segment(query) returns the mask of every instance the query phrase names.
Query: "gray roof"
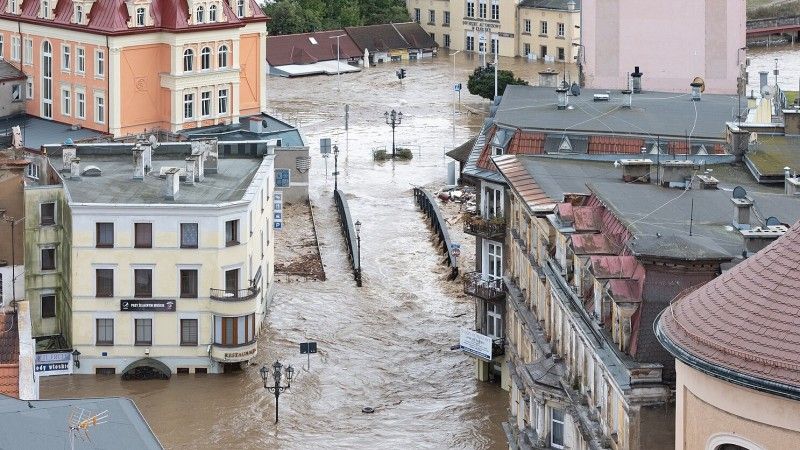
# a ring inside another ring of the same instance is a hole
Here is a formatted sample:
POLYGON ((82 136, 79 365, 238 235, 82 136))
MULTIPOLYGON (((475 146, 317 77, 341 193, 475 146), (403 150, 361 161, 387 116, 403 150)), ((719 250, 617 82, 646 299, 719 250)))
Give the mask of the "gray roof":
POLYGON ((108 411, 108 417, 105 423, 90 427, 88 431, 89 440, 75 437, 75 449, 112 449, 116 448, 147 449, 159 449, 163 448, 132 400, 118 397, 27 401, 0 395, 0 419, 3 425, 3 431, 0 435, 0 448, 17 449, 54 449, 69 448, 70 437, 67 430, 68 418, 74 407, 83 409, 90 415, 108 411))
MULTIPOLYGON (((191 185, 181 182, 178 195, 175 200, 166 200, 164 196, 165 180, 159 177, 159 170, 163 167, 173 167, 184 168, 186 163, 184 158, 177 158, 173 155, 159 156, 158 149, 153 151, 153 169, 141 180, 133 180, 132 154, 97 156, 82 154, 79 148, 78 155, 81 159, 82 169, 90 165, 96 166, 103 172, 100 177, 83 177, 78 180, 71 180, 68 174, 64 174, 64 184, 72 202, 83 203, 148 204, 157 203, 194 204, 212 205, 219 203, 241 200, 261 163, 262 158, 220 158, 218 162, 218 174, 206 175, 204 181, 191 185)), ((61 167, 61 157, 53 157, 52 162, 57 167, 61 167)))
MULTIPOLYGON (((738 166, 714 165, 712 175, 719 179, 719 190, 688 190, 663 188, 653 184, 626 183, 622 180, 621 169, 608 162, 567 160, 544 156, 517 156, 540 187, 553 199, 561 199, 564 193, 595 193, 631 231, 638 242, 633 250, 643 253, 659 252, 661 256, 668 257, 679 249, 663 247, 667 237, 672 236, 676 247, 680 238, 682 246, 692 245, 694 258, 715 258, 725 254, 733 257, 742 253, 743 239, 740 232, 732 227, 733 206, 730 200, 734 186, 743 186, 754 201, 755 214, 751 214, 751 225, 764 226, 766 217, 774 216, 784 223, 792 224, 800 219, 800 199, 783 195, 783 189, 757 185, 745 170, 738 166), (692 236, 689 237, 690 215, 693 200, 692 236)), ((681 257, 687 256, 681 251, 681 257)))
POLYGON ((250 116, 240 118, 239 124, 233 125, 219 125, 181 131, 181 133, 192 139, 203 138, 216 138, 221 141, 269 140, 276 139, 281 139, 283 147, 303 147, 306 145, 303 140, 301 135, 297 128, 288 123, 267 114, 263 113, 256 116, 267 124, 262 133, 251 132, 249 126, 250 116))
POLYGON ((345 31, 356 44, 362 52, 367 48, 371 53, 384 51, 405 49, 412 48, 412 45, 408 43, 396 28, 391 24, 379 24, 365 26, 345 27, 345 31))
POLYGON ((94 139, 108 135, 103 133, 87 129, 72 130, 70 125, 42 119, 27 115, 20 115, 0 120, 0 132, 10 131, 13 126, 20 126, 22 134, 24 147, 32 149, 39 149, 41 146, 49 144, 63 144, 68 137, 75 142, 94 139))
POLYGON ((701 101, 692 101, 688 81, 686 94, 647 92, 633 95, 632 108, 623 107, 623 97, 619 89, 613 91, 584 89, 579 96, 569 96, 569 109, 558 110, 556 94, 554 88, 511 85, 507 87, 495 116, 496 124, 517 128, 535 130, 552 130, 577 133, 632 135, 652 137, 663 136, 700 138, 721 140, 725 138, 725 123, 733 120, 736 109, 737 96, 704 94, 701 101), (610 92, 610 101, 593 102, 593 94, 605 94, 610 92))
MULTIPOLYGON (((519 3, 521 7, 543 9, 568 10, 568 4, 570 0, 523 0, 519 3)), ((574 8, 576 11, 581 9, 581 0, 572 0, 575 4, 574 8)))
POLYGON ((8 62, 0 59, 0 81, 8 81, 21 79, 25 79, 27 77, 24 73, 8 62))

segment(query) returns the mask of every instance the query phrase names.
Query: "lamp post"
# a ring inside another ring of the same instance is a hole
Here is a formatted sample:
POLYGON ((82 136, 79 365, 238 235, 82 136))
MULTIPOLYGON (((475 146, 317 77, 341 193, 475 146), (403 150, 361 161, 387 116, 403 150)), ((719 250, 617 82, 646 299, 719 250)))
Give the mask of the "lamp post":
POLYGON ((357 258, 357 286, 362 286, 361 273, 362 275, 361 266, 361 259, 360 254, 361 248, 360 239, 361 241, 360 235, 361 227, 362 223, 358 219, 355 224, 355 228, 357 240, 357 251, 358 255, 357 258))
POLYGON ((452 86, 453 91, 452 94, 452 147, 454 150, 456 141, 455 135, 456 133, 455 121, 456 119, 456 85, 455 81, 456 67, 456 61, 455 57, 461 50, 455 52, 448 55, 453 57, 453 61, 452 86))
POLYGON ((392 158, 396 158, 395 139, 395 128, 401 124, 403 116, 403 112, 398 112, 393 109, 391 112, 385 112, 384 115, 387 124, 391 126, 392 130, 392 158))
POLYGON ((338 156, 339 152, 338 145, 334 145, 333 147, 333 151, 335 162, 335 166, 333 174, 334 175, 335 183, 335 191, 338 190, 338 156))
POLYGON ((80 368, 80 364, 79 357, 82 354, 76 349, 74 349, 72 353, 71 352, 74 365, 75 368, 80 368))
POLYGON ((340 34, 342 35, 333 36, 328 39, 333 39, 335 38, 337 42, 337 89, 339 92, 341 87, 340 78, 340 38, 346 36, 346 34, 340 34))
POLYGON ((294 370, 291 365, 287 366, 284 370, 287 382, 285 386, 281 385, 282 372, 283 366, 280 362, 276 361, 272 366, 272 372, 271 374, 274 381, 274 385, 268 385, 268 379, 270 372, 265 364, 259 371, 264 384, 264 388, 271 392, 273 392, 276 400, 275 417, 275 423, 277 423, 279 415, 278 403, 280 394, 290 388, 290 384, 293 376, 294 370))
POLYGON ((742 51, 746 51, 748 47, 742 47, 737 50, 737 68, 738 72, 737 81, 737 125, 741 125, 741 97, 742 91, 744 87, 744 81, 743 72, 740 59, 740 55, 742 51))

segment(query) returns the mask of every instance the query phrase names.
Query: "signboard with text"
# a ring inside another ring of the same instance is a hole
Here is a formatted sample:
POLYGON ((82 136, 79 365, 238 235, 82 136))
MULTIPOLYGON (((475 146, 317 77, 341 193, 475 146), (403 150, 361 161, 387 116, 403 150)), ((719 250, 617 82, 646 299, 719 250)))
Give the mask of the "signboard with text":
POLYGON ((174 312, 176 309, 176 301, 171 299, 167 300, 141 299, 125 299, 120 301, 120 311, 130 311, 134 312, 143 311, 168 312, 174 312))
POLYGON ((61 375, 73 373, 73 365, 71 352, 56 352, 54 353, 37 353, 35 356, 35 373, 40 376, 61 375))
POLYGON ((462 327, 460 337, 460 344, 461 348, 464 352, 481 359, 488 361, 492 361, 492 345, 493 341, 491 337, 483 335, 475 331, 463 328, 462 327))
POLYGON ((273 227, 275 230, 279 230, 283 229, 283 202, 282 198, 283 192, 281 191, 275 191, 273 195, 274 204, 273 213, 273 227))

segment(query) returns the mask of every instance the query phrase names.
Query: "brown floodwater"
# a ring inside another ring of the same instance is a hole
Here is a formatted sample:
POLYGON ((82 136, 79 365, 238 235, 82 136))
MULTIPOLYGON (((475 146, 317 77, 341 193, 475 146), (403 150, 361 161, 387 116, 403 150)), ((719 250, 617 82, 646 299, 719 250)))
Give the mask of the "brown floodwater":
MULTIPOLYGON (((119 377, 67 376, 42 379, 41 398, 119 395, 133 398, 167 449, 220 448, 508 448, 500 423, 506 419, 507 393, 497 385, 475 381, 473 359, 449 348, 458 342, 459 327, 474 325, 474 302, 463 294, 460 283, 445 281, 441 257, 428 238, 432 235, 412 200, 411 187, 445 180, 445 152, 453 145, 452 59, 444 55, 434 59, 403 64, 409 76, 401 83, 393 74, 400 64, 386 64, 354 74, 293 79, 268 78, 269 111, 299 125, 312 149, 311 196, 314 206, 327 282, 279 283, 261 336, 256 362, 241 373, 218 375, 176 375, 167 381, 122 381, 119 377), (364 286, 357 289, 348 270, 347 256, 333 205, 333 162, 319 157, 319 137, 331 137, 339 146, 340 188, 347 192, 353 217, 363 222, 362 234, 364 286), (274 424, 274 397, 263 388, 257 368, 278 359, 299 369, 290 391, 280 397, 280 424, 274 424), (396 131, 397 144, 414 150, 413 161, 374 163, 370 152, 376 147, 391 147, 391 129, 382 115, 394 108, 405 114, 396 131), (311 357, 311 371, 305 371, 306 357, 299 355, 298 342, 317 340, 320 353, 311 357), (350 104, 349 131, 344 132, 344 103, 350 104), (375 407, 375 414, 362 414, 363 406, 375 407)), ((477 132, 484 116, 467 111, 485 111, 489 103, 462 91, 460 112, 455 119, 455 142, 459 144, 477 132)), ((535 83, 540 69, 554 66, 503 58, 500 65, 535 83)), ((456 55, 456 79, 466 87, 466 78, 479 59, 456 55)))

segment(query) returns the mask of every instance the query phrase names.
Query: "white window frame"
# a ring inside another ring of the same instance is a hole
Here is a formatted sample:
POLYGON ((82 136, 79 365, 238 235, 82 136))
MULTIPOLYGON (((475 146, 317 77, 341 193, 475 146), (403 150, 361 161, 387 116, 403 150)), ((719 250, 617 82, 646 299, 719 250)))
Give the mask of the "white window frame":
POLYGON ((244 18, 246 13, 245 2, 245 0, 237 0, 236 8, 236 13, 238 18, 244 18))
POLYGON ((95 49, 95 77, 102 78, 105 76, 105 55, 104 51, 100 49, 95 49))
POLYGON ((481 185, 482 189, 481 207, 485 218, 498 217, 502 217, 504 214, 504 189, 499 185, 486 183, 481 185), (491 203, 488 198, 489 195, 493 195, 491 203))
POLYGON ((565 32, 566 26, 565 28, 565 23, 558 22, 557 25, 557 37, 565 37, 565 32))
POLYGON ((500 339, 503 337, 504 327, 502 310, 502 306, 498 303, 494 302, 486 302, 486 325, 487 335, 493 339, 500 339))
POLYGON ((69 86, 62 86, 61 91, 61 114, 65 116, 71 116, 72 112, 72 101, 71 90, 69 86))
POLYGON ((182 62, 183 72, 192 72, 194 68, 194 53, 192 48, 186 48, 183 53, 182 62))
POLYGON ((21 57, 21 47, 22 49, 21 38, 18 36, 12 36, 11 41, 11 60, 16 61, 20 61, 21 57))
POLYGON ((33 40, 29 38, 23 38, 23 64, 29 65, 33 65, 33 40))
POLYGON ((540 35, 546 36, 548 33, 548 22, 545 20, 541 20, 540 23, 540 35))
POLYGON ((553 431, 556 425, 560 425, 561 429, 561 433, 562 439, 566 437, 565 414, 563 410, 551 407, 550 409, 551 417, 550 444, 552 448, 559 449, 565 449, 565 442, 559 443, 554 442, 554 433, 553 431), (556 419, 555 414, 558 410, 562 415, 561 420, 556 419))
POLYGON ((213 114, 212 103, 213 98, 212 91, 209 90, 200 92, 200 99, 201 109, 200 113, 201 117, 209 117, 213 114))
POLYGON ((75 88, 75 117, 79 119, 86 119, 86 91, 82 88, 75 88))
POLYGON ((85 58, 85 48, 81 47, 76 47, 76 73, 80 74, 84 74, 86 69, 85 58))
POLYGON ((490 280, 500 279, 503 274, 503 247, 501 243, 487 240, 483 240, 484 244, 484 255, 482 263, 483 270, 482 273, 483 278, 490 280))
POLYGON ((522 32, 530 34, 532 29, 531 22, 531 20, 529 19, 524 19, 524 31, 522 32))
POLYGON ((200 54, 200 71, 207 71, 212 69, 212 61, 211 54, 212 52, 210 47, 206 46, 201 49, 200 54))
POLYGON ((104 124, 106 121, 106 111, 105 96, 103 92, 95 92, 93 96, 94 100, 94 119, 96 123, 100 124, 104 124))
POLYGON ((39 168, 37 164, 33 162, 30 162, 26 167, 26 176, 33 179, 39 179, 39 168))
POLYGON ((4 59, 4 35, 2 34, 0 34, 0 60, 4 59))
POLYGON ((145 7, 140 7, 136 9, 135 18, 136 22, 136 26, 145 26, 146 24, 146 16, 147 12, 145 7))
POLYGON ((75 7, 74 16, 74 20, 76 24, 83 24, 83 6, 81 5, 76 5, 75 7))
POLYGON ((226 87, 222 89, 218 89, 218 108, 217 115, 223 115, 228 114, 229 106, 229 91, 226 87))
POLYGON ((218 18, 217 11, 217 4, 213 4, 209 6, 208 15, 208 21, 212 23, 218 21, 217 16, 218 18))
POLYGON ((70 72, 71 66, 71 45, 67 44, 62 44, 61 47, 62 52, 61 53, 61 67, 62 71, 70 72))
POLYGON ((200 5, 196 7, 195 12, 195 21, 198 25, 199 24, 205 23, 205 9, 203 5, 200 5))
POLYGON ((194 111, 194 101, 195 101, 193 92, 184 92, 183 109, 183 116, 184 120, 192 120, 195 118, 194 111))
POLYGON ((26 99, 33 99, 34 97, 34 86, 33 77, 29 76, 26 81, 26 99))
POLYGON ((217 62, 218 68, 228 68, 228 55, 229 53, 227 45, 223 44, 218 47, 217 62))
POLYGON ((51 9, 50 5, 49 0, 41 0, 41 18, 45 19, 49 19, 51 14, 51 9))

